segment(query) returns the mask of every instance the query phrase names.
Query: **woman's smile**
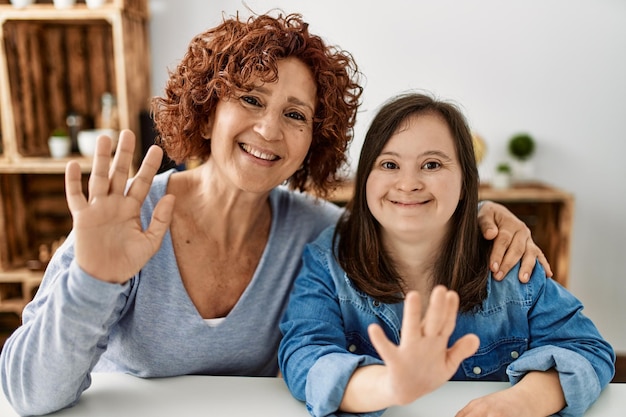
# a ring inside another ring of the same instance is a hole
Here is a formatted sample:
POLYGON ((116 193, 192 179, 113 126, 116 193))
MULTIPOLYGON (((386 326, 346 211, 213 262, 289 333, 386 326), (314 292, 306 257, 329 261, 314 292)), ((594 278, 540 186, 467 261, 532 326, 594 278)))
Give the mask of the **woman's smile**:
POLYGON ((281 158, 279 156, 264 150, 262 150, 246 143, 239 143, 239 147, 246 153, 259 159, 266 161, 275 161, 281 158))

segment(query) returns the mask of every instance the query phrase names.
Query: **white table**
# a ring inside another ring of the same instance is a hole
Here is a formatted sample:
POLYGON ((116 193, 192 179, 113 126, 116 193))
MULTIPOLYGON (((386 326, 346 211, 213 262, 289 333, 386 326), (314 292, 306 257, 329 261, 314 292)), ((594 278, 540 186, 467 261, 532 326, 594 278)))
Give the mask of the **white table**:
MULTIPOLYGON (((127 416, 174 417, 217 416, 240 417, 283 417, 305 417, 309 416, 303 404, 292 397, 281 378, 188 376, 159 379, 142 379, 122 374, 93 374, 93 385, 84 392, 79 403, 75 407, 60 411, 55 416, 123 417, 127 416)), ((507 383, 485 382, 450 382, 439 389, 408 406, 391 408, 383 415, 387 417, 451 417, 472 399, 506 387, 507 383)), ((610 384, 599 398, 584 417, 623 417, 626 409, 626 384, 610 384)), ((0 416, 5 417, 17 416, 4 396, 0 394, 0 416)))

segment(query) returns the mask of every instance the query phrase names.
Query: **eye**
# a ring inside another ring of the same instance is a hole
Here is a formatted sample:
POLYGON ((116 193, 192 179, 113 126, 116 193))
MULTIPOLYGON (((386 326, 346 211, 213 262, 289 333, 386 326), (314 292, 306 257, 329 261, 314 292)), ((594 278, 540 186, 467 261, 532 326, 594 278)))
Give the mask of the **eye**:
POLYGON ((298 121, 305 121, 308 119, 301 113, 296 111, 292 111, 285 114, 286 117, 291 118, 298 121))
POLYGON ((258 106, 257 107, 261 105, 260 101, 255 97, 254 96, 242 95, 241 97, 240 95, 240 100, 247 104, 254 106, 258 106))
POLYGON ((429 170, 432 171, 440 168, 441 167, 441 163, 436 161, 428 161, 423 165, 423 169, 429 170))
POLYGON ((381 163, 381 168, 391 170, 398 169, 398 165, 394 162, 390 161, 385 161, 381 163))

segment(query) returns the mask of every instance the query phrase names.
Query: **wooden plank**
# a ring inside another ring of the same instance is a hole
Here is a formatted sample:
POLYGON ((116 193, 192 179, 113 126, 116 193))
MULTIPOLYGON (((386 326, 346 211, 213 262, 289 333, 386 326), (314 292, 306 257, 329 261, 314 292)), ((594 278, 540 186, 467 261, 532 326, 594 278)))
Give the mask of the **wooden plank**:
POLYGON ((29 138, 30 149, 29 155, 33 156, 42 155, 48 155, 48 150, 47 139, 49 135, 48 120, 48 115, 47 106, 45 102, 46 97, 43 70, 40 57, 43 56, 41 45, 40 36, 43 36, 39 28, 33 31, 30 41, 29 55, 30 69, 32 88, 32 107, 34 111, 33 120, 33 136, 29 138))
POLYGON ((25 254, 28 249, 28 237, 26 225, 25 208, 23 197, 23 190, 20 176, 12 174, 0 175, 0 188, 1 194, 0 209, 2 212, 0 218, 0 235, 1 239, 0 250, 0 270, 5 271, 23 265, 25 261, 25 254))
POLYGON ((101 100, 102 94, 110 90, 110 78, 106 71, 108 63, 113 58, 109 55, 106 55, 106 44, 107 40, 110 36, 110 31, 107 31, 105 26, 101 25, 95 25, 87 27, 87 48, 89 55, 88 71, 92 94, 90 98, 89 109, 88 113, 95 127, 100 126, 99 119, 101 108, 101 100))
POLYGON ((21 83, 20 79, 21 73, 18 56, 18 26, 12 22, 5 22, 3 28, 5 43, 4 43, 6 54, 9 86, 5 86, 6 90, 2 90, 12 94, 3 94, 3 106, 12 108, 13 124, 13 133, 10 135, 12 148, 9 157, 13 159, 22 151, 22 139, 25 135, 23 128, 24 124, 23 119, 24 110, 22 105, 22 101, 17 99, 22 93, 21 83))
POLYGON ((16 31, 17 36, 16 43, 17 47, 16 50, 18 63, 20 70, 19 83, 21 90, 18 96, 13 95, 13 102, 22 102, 22 118, 23 136, 18 138, 18 148, 23 155, 30 155, 33 145, 31 141, 35 134, 35 125, 33 101, 33 87, 31 81, 29 51, 32 41, 32 34, 34 25, 30 24, 17 26, 16 31))
POLYGON ((8 175, 0 175, 0 271, 7 269, 10 265, 10 254, 8 232, 9 209, 9 202, 5 196, 8 196, 8 175))
POLYGON ((76 25, 71 25, 66 28, 66 64, 68 84, 70 87, 68 92, 69 106, 66 113, 73 111, 82 114, 87 114, 89 109, 90 86, 88 84, 87 79, 88 73, 86 67, 86 48, 84 36, 84 28, 76 25))
POLYGON ((43 61, 46 69, 46 81, 45 85, 46 97, 45 101, 46 109, 49 113, 50 117, 48 129, 51 131, 58 127, 66 127, 67 100, 66 95, 66 63, 64 49, 64 33, 60 26, 56 25, 50 25, 46 27, 44 39, 45 49, 46 53, 41 55, 43 61))

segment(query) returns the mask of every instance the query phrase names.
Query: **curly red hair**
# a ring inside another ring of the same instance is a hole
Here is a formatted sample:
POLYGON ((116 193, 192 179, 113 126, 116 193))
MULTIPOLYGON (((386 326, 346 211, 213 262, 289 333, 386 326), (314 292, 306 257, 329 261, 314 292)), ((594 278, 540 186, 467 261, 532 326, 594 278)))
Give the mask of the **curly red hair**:
POLYGON ((296 57, 309 67, 316 82, 318 99, 313 122, 312 142, 303 166, 288 179, 289 188, 302 190, 311 189, 321 196, 326 196, 332 186, 338 179, 340 169, 346 161, 346 152, 352 137, 359 102, 363 89, 359 83, 360 73, 350 53, 325 43, 320 37, 309 33, 308 26, 300 14, 280 14, 276 18, 266 14, 251 17, 242 22, 238 16, 224 20, 221 24, 198 35, 192 39, 187 52, 167 81, 164 97, 155 97, 152 101, 152 110, 159 137, 159 143, 171 159, 179 164, 191 157, 206 160, 210 155, 210 143, 202 138, 202 131, 219 100, 230 97, 235 89, 252 89, 254 81, 273 82, 277 81, 277 61, 289 57, 296 57))

